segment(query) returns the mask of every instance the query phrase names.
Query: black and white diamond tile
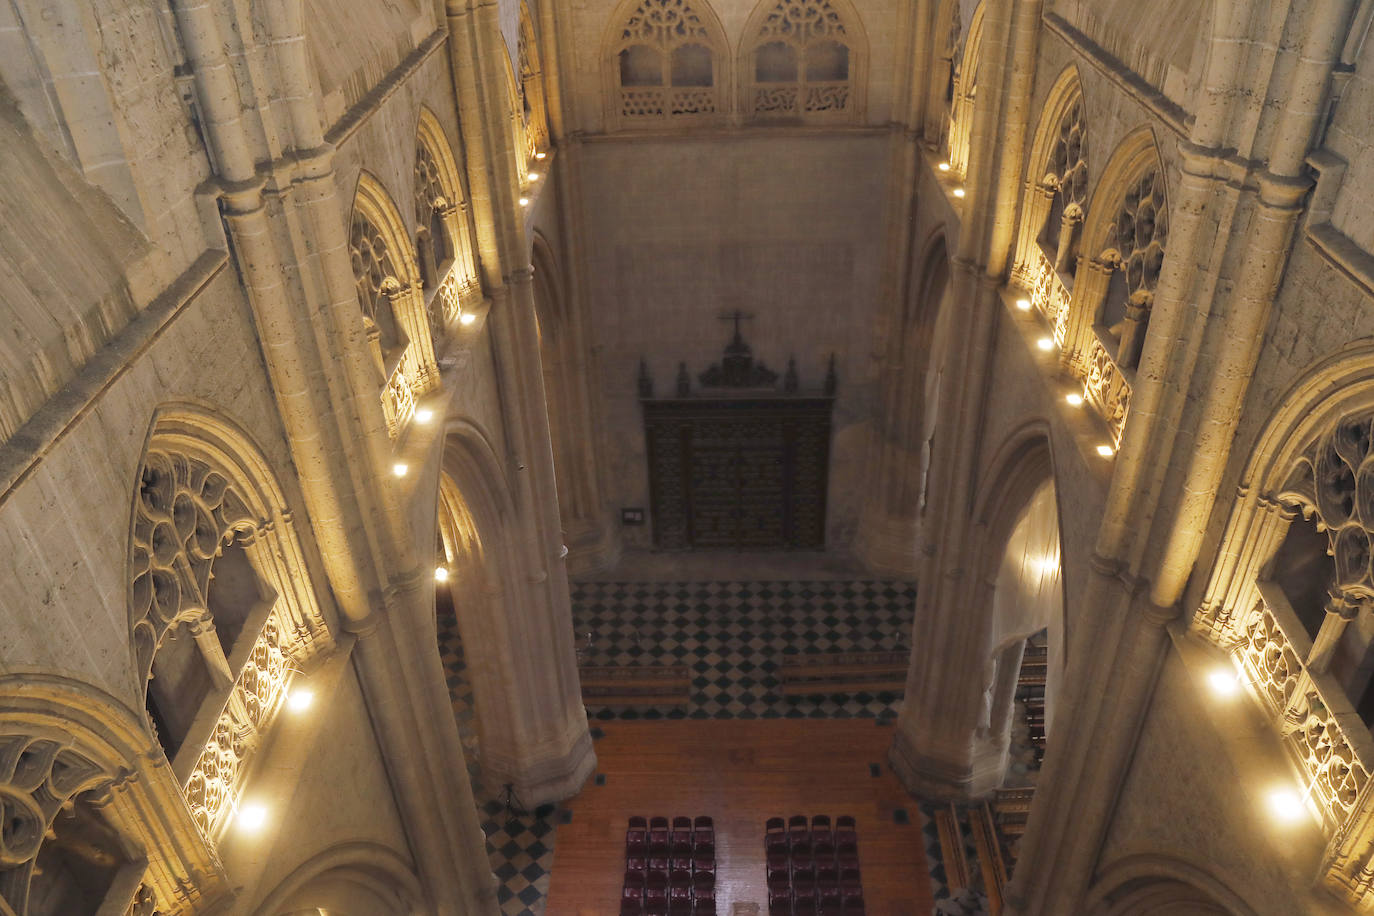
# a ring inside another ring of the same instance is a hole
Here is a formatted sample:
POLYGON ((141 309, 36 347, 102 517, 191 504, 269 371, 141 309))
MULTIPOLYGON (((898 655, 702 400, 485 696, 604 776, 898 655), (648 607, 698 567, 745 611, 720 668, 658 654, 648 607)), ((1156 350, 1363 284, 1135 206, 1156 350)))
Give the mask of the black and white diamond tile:
POLYGON ((779 664, 787 656, 853 651, 891 651, 908 649, 915 588, 911 583, 882 581, 819 581, 751 582, 726 581, 702 583, 586 582, 573 585, 573 615, 584 665, 687 665, 693 676, 691 700, 686 710, 598 706, 588 709, 596 719, 713 718, 893 718, 900 709, 900 698, 888 693, 835 694, 817 698, 784 698, 779 691, 779 664))
POLYGON ((438 623, 438 641, 454 711, 466 757, 465 761, 477 800, 481 825, 486 838, 491 867, 498 880, 498 900, 503 916, 538 916, 543 913, 553 862, 554 838, 559 811, 552 804, 523 814, 508 810, 504 799, 490 797, 480 783, 480 748, 477 739, 473 690, 466 676, 466 666, 455 617, 441 613, 438 623))

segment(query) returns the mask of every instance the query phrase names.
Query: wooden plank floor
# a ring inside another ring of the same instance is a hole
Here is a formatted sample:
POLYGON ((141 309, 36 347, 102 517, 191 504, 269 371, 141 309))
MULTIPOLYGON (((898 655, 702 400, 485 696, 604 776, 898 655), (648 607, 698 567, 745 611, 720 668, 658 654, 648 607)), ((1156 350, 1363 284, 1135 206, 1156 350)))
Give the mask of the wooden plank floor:
POLYGON ((875 726, 873 719, 781 720, 696 720, 600 723, 606 736, 597 742, 598 771, 607 778, 603 787, 590 780, 579 795, 565 805, 573 812, 570 823, 559 826, 546 916, 613 916, 617 911, 624 864, 624 834, 629 815, 712 815, 717 831, 718 913, 729 916, 735 903, 758 903, 739 912, 767 916, 763 842, 765 818, 795 814, 852 814, 857 821, 861 870, 868 916, 928 916, 933 905, 916 801, 907 795, 885 763, 893 729, 875 726), (899 807, 909 812, 909 824, 895 824, 892 813, 899 807), (875 779, 870 773, 869 763, 879 763, 882 773, 875 779))

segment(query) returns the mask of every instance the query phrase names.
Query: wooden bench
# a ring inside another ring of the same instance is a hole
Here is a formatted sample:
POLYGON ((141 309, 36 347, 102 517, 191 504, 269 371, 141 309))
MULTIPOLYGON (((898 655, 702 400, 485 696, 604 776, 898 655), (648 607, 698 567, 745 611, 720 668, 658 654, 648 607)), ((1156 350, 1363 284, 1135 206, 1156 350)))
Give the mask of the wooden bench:
POLYGON ((868 692, 900 694, 904 691, 910 652, 904 651, 828 653, 804 654, 784 658, 780 671, 781 693, 785 696, 793 697, 823 694, 868 692))
POLYGON ((586 705, 613 706, 662 706, 685 707, 690 700, 691 676, 687 666, 588 666, 579 668, 583 700, 586 705))

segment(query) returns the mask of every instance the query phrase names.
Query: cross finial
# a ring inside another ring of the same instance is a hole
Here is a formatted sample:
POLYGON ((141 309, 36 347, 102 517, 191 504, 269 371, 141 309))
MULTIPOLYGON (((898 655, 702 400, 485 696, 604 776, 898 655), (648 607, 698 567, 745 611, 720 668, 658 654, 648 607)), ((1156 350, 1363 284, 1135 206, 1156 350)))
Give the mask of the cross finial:
POLYGON ((732 312, 727 312, 723 313, 718 316, 718 320, 732 320, 734 323, 734 339, 737 341, 741 340, 740 325, 741 320, 746 319, 751 319, 755 316, 737 309, 732 312))

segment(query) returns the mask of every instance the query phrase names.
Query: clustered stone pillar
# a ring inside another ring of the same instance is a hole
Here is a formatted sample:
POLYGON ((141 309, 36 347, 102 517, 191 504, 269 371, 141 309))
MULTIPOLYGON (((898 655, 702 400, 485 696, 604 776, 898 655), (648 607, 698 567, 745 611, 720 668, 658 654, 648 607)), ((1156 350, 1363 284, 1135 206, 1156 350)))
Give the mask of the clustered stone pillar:
POLYGON ((520 193, 520 164, 527 151, 516 148, 506 114, 511 102, 502 97, 507 53, 495 3, 449 0, 447 7, 451 51, 485 287, 492 301, 487 327, 494 341, 505 438, 503 445, 516 513, 510 524, 508 573, 517 581, 509 584, 505 624, 523 637, 516 647, 527 662, 523 675, 506 686, 521 697, 509 707, 520 717, 505 721, 483 718, 484 737, 489 743, 484 763, 516 787, 528 805, 574 795, 595 767, 573 645, 573 629, 542 370, 530 257, 520 193))

